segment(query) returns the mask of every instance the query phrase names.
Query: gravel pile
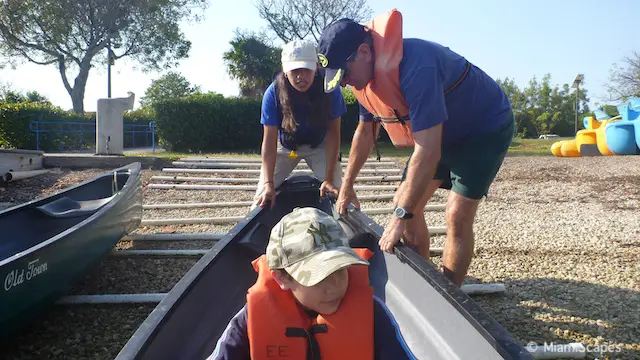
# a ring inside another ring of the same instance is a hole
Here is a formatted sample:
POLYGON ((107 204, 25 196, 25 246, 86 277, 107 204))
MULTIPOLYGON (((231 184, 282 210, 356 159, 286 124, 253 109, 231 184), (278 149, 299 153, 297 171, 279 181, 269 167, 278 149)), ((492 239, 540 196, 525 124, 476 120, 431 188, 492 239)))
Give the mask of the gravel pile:
MULTIPOLYGON (((475 255, 465 283, 503 282, 507 291, 501 295, 476 296, 472 298, 524 345, 530 342, 558 344, 581 341, 590 346, 587 359, 640 359, 640 185, 640 157, 623 157, 591 158, 513 157, 507 158, 487 198, 481 203, 475 226, 475 255)), ((57 307, 28 331, 13 338, 12 345, 2 350, 11 359, 112 359, 152 309, 151 305, 118 306, 89 306, 57 307)), ((75 294, 149 292, 167 292, 187 271, 197 259, 155 259, 109 258, 73 290, 75 294)), ((144 204, 235 201, 251 200, 253 191, 205 191, 159 190, 146 188, 144 204)), ((249 208, 148 210, 143 218, 243 216, 249 208)), ((123 241, 118 244, 119 249, 204 249, 213 245, 214 241, 166 242, 137 242, 123 241)), ((177 232, 205 232, 220 233, 228 231, 233 225, 187 225, 143 226, 135 233, 177 232)), ((64 179, 84 180, 102 172, 93 170, 72 173, 63 170, 55 180, 33 185, 32 195, 51 186, 65 187, 64 179)), ((445 226, 443 212, 425 212, 427 220, 431 226, 445 226)), ((391 201, 369 201, 361 203, 364 209, 390 206, 391 201)), ((440 204, 446 201, 447 192, 438 190, 430 204, 440 204)), ((32 199, 14 197, 9 201, 5 191, 0 193, 0 202, 23 201, 32 199)), ((152 175, 167 175, 157 171, 144 171, 144 185, 148 184, 152 175)), ((373 219, 384 227, 390 215, 372 215, 373 219)), ((432 246, 443 246, 445 236, 432 237, 432 246)), ((229 175, 173 174, 182 176, 225 177, 229 175)), ((435 267, 441 267, 440 257, 433 257, 435 267)), ((387 193, 391 191, 366 191, 358 194, 387 193)))

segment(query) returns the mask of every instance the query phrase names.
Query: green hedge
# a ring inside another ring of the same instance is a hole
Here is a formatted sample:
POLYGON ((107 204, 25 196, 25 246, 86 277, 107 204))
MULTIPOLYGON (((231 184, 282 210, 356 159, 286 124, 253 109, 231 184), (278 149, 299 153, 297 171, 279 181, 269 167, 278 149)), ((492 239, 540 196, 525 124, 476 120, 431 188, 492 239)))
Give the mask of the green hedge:
MULTIPOLYGON (((238 98, 226 98, 218 94, 197 94, 177 99, 173 99, 155 103, 154 108, 160 145, 169 151, 182 152, 254 151, 259 152, 261 147, 263 129, 260 123, 261 109, 261 100, 238 98)), ((355 99, 348 96, 344 97, 347 105, 347 113, 343 116, 341 126, 341 143, 346 144, 351 143, 358 121, 359 108, 355 99)), ((384 131, 379 138, 380 142, 389 141, 384 131)))
POLYGON ((158 135, 161 141, 160 145, 169 151, 182 152, 208 152, 242 150, 260 151, 262 136, 262 127, 260 123, 260 116, 261 102, 257 100, 240 98, 226 98, 218 94, 196 94, 182 98, 156 102, 154 106, 158 135))
MULTIPOLYGON (((80 134, 76 133, 60 133, 55 131, 77 129, 81 128, 87 131, 93 131, 96 117, 96 113, 76 114, 51 105, 26 102, 28 103, 0 103, 0 146, 11 148, 30 149, 37 149, 36 134, 29 129, 31 121, 48 122, 73 122, 80 123, 84 125, 62 125, 58 124, 44 125, 40 129, 52 130, 50 132, 40 133, 39 140, 40 150, 47 151, 52 151, 84 149, 90 149, 95 148, 95 133, 80 134)), ((153 118, 153 113, 148 110, 138 110, 124 114, 124 124, 148 124, 153 118)), ((145 142, 145 134, 136 134, 135 145, 142 146, 145 142)), ((125 147, 130 147, 133 143, 132 134, 124 134, 124 141, 125 147)), ((143 129, 135 129, 139 132, 143 129)))
MULTIPOLYGON (((226 98, 218 94, 200 94, 156 103, 153 107, 124 113, 124 123, 147 125, 150 121, 155 120, 157 133, 156 141, 168 150, 182 152, 260 151, 262 136, 262 128, 260 121, 261 101, 241 98, 226 98)), ((0 104, 0 146, 28 149, 36 149, 36 134, 29 129, 29 125, 32 121, 51 122, 76 122, 85 123, 84 129, 91 130, 95 120, 95 113, 77 114, 50 105, 34 103, 19 103, 17 104, 0 104)), ((95 137, 94 133, 86 134, 68 133, 40 133, 40 149, 46 151, 60 151, 95 148, 95 137)), ((341 138, 343 144, 350 144, 358 122, 359 107, 353 95, 345 94, 347 113, 342 117, 341 138)), ((60 125, 45 125, 47 130, 79 128, 78 126, 60 125)), ((146 134, 138 133, 135 139, 135 146, 144 146, 146 134)), ((131 147, 134 143, 131 134, 124 134, 124 147, 131 147)), ((384 130, 379 137, 380 142, 389 141, 384 130)))

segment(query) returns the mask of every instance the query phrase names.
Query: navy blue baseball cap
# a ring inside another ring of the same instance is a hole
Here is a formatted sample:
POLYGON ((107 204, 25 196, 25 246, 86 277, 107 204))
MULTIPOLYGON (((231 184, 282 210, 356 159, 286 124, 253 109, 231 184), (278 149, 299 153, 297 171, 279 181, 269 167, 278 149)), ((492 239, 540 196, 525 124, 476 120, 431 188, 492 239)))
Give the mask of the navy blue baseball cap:
POLYGON ((318 56, 320 65, 322 66, 325 74, 324 79, 324 89, 326 93, 332 92, 339 86, 346 70, 346 66, 348 59, 354 55, 358 48, 364 41, 367 35, 366 27, 350 19, 343 18, 327 26, 320 37, 318 45, 318 56))

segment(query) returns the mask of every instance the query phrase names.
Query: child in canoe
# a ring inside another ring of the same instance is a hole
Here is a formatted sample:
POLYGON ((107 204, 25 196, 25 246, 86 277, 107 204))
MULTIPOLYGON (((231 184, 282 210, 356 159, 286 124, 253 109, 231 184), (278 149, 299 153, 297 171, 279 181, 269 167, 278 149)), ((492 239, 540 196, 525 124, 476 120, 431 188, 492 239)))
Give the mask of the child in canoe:
POLYGON ((223 333, 208 360, 272 359, 331 360, 387 359, 392 360, 415 359, 404 341, 390 312, 369 286, 368 261, 372 254, 368 249, 352 249, 340 224, 331 216, 316 208, 308 207, 295 209, 284 217, 272 229, 266 253, 252 263, 258 275, 257 282, 248 290, 247 303, 233 318, 223 333))

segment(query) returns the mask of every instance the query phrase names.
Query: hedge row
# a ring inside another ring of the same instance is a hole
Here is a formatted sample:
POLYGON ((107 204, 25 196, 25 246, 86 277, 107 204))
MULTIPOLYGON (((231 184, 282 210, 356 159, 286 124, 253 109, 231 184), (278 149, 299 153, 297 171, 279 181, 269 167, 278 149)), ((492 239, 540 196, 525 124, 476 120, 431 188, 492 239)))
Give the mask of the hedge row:
MULTIPOLYGON (((261 100, 238 98, 226 98, 221 95, 199 94, 178 99, 174 99, 160 102, 154 104, 158 135, 163 147, 170 151, 183 152, 255 151, 260 151, 263 129, 260 123, 261 109, 261 100)), ((350 144, 357 126, 359 110, 356 101, 346 97, 347 113, 342 117, 341 128, 341 140, 343 144, 350 144)), ((384 131, 378 141, 389 141, 384 131)))
MULTIPOLYGON (((57 122, 68 122, 81 123, 72 125, 48 124, 38 124, 39 130, 48 130, 39 134, 39 146, 42 151, 53 151, 87 149, 95 148, 95 133, 86 133, 94 130, 96 113, 76 114, 51 105, 35 103, 0 103, 0 147, 27 149, 37 149, 36 133, 30 130, 30 124, 34 121, 50 123, 57 122), (59 133, 61 131, 69 131, 83 129, 85 134, 70 132, 59 133)), ((147 124, 153 120, 153 113, 147 110, 138 110, 124 115, 124 124, 147 124)), ((135 141, 136 146, 142 146, 146 141, 145 134, 136 134, 134 140, 132 134, 124 134, 124 141, 125 147, 133 145, 135 141)), ((143 129, 135 129, 140 132, 143 129)))
MULTIPOLYGON (((156 120, 157 142, 169 151, 186 152, 255 151, 260 151, 263 129, 260 123, 261 101, 243 98, 226 98, 218 94, 198 94, 182 98, 155 103, 153 109, 142 109, 125 113, 123 123, 147 125, 152 120, 156 120)), ((30 125, 33 121, 46 122, 75 122, 87 125, 42 125, 41 129, 57 131, 41 133, 39 137, 40 149, 46 151, 58 151, 95 148, 95 137, 93 133, 81 135, 69 132, 60 134, 58 130, 69 130, 81 128, 93 131, 95 122, 95 113, 80 115, 50 105, 34 103, 0 104, 0 146, 28 149, 36 149, 36 134, 30 130, 30 125)), ((358 105, 354 97, 346 95, 347 113, 342 117, 341 130, 341 139, 343 144, 350 144, 358 122, 358 105)), ((136 134, 135 146, 144 146, 146 139, 144 134, 136 134)), ((124 134, 124 147, 131 147, 134 143, 131 134, 124 134)), ((387 143, 388 139, 384 130, 380 136, 379 141, 387 143)))

